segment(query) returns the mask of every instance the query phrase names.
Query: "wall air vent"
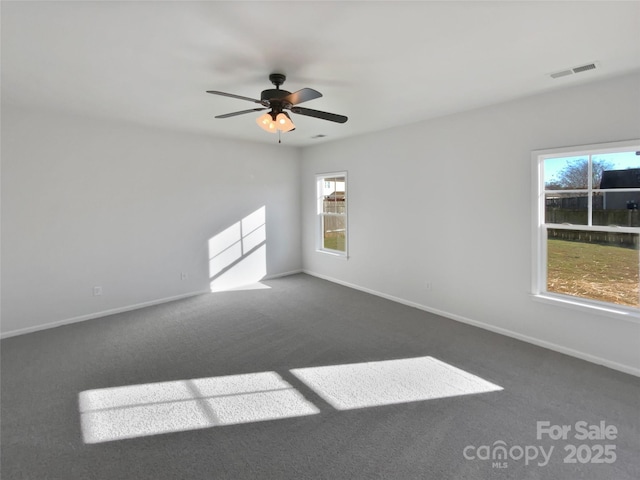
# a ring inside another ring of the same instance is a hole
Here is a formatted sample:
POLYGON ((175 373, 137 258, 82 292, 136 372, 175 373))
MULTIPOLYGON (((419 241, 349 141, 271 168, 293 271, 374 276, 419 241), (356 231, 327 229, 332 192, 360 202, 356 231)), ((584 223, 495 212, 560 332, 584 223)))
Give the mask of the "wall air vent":
POLYGON ((554 79, 579 73, 596 69, 597 67, 597 62, 587 64, 583 65, 560 71, 549 74, 550 77, 554 79))

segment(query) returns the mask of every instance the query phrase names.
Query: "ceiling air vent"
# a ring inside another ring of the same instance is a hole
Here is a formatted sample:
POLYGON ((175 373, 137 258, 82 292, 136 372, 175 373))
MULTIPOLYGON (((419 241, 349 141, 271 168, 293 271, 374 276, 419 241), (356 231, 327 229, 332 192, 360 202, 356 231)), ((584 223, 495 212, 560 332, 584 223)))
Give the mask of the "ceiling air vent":
POLYGON ((597 62, 592 63, 583 65, 575 67, 561 71, 549 74, 549 76, 554 79, 579 73, 587 71, 597 69, 597 62))
POLYGON ((596 67, 595 63, 591 63, 591 64, 584 65, 577 67, 575 67, 572 69, 574 73, 578 73, 590 70, 596 69, 596 67))
POLYGON ((551 78, 559 78, 565 76, 574 74, 572 70, 565 70, 563 71, 550 74, 551 78))

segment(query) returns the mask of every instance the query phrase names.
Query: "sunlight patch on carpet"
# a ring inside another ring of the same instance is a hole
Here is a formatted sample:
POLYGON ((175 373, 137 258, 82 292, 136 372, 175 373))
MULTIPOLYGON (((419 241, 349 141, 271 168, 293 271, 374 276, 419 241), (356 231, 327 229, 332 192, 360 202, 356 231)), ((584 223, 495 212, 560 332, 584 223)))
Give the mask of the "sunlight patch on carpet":
POLYGON ((96 443, 172 432, 176 432, 220 426, 317 414, 319 410, 274 371, 257 373, 155 383, 90 390, 79 392, 79 406, 84 443, 96 443))
MULTIPOLYGON (((319 414, 320 410, 276 372, 253 373, 134 385, 88 390, 79 393, 79 407, 84 443, 97 443, 174 432, 319 414)), ((432 357, 413 358, 295 369, 290 370, 291 374, 337 410, 347 410, 499 391, 503 388, 432 357)))
POLYGON ((294 369, 290 371, 337 410, 346 410, 474 394, 499 391, 503 388, 432 357, 413 358, 341 365, 294 369))

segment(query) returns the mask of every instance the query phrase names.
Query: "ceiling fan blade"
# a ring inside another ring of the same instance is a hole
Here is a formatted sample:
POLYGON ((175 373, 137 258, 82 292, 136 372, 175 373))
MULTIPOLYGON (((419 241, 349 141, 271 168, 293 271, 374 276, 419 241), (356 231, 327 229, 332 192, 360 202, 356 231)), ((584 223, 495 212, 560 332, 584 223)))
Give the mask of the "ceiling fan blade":
POLYGON ((348 117, 341 115, 320 111, 301 107, 295 107, 295 106, 290 109, 293 113, 322 119, 339 123, 345 123, 348 119, 348 117))
POLYGON ((256 108, 252 109, 234 112, 216 116, 215 118, 227 118, 248 113, 260 111, 267 110, 267 108, 256 108))
POLYGON ((224 96, 248 101, 255 103, 261 104, 264 103, 260 100, 255 99, 238 95, 217 91, 209 91, 205 92, 207 93, 224 96))
POLYGON ((295 105, 311 100, 322 97, 321 93, 313 89, 309 88, 304 88, 290 94, 282 99, 282 100, 291 104, 291 105, 295 105))

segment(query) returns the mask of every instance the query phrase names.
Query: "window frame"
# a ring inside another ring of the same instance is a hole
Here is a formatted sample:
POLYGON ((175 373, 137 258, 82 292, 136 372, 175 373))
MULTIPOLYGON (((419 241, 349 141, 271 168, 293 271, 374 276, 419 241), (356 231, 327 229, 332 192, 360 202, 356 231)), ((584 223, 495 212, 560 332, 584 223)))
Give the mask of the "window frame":
POLYGON ((348 175, 347 171, 336 171, 332 172, 320 173, 316 174, 316 250, 317 252, 345 259, 349 259, 349 221, 348 206, 349 202, 348 185, 348 175), (343 176, 345 185, 344 190, 345 199, 344 204, 345 214, 331 213, 325 213, 323 210, 323 204, 322 200, 325 196, 322 192, 323 185, 327 178, 338 178, 343 176), (340 216, 345 218, 345 252, 324 247, 324 220, 325 216, 340 216))
POLYGON ((592 313, 596 312, 607 316, 631 321, 635 323, 640 323, 640 309, 608 302, 565 294, 547 291, 547 230, 552 229, 561 229, 620 233, 625 232, 640 234, 640 227, 625 227, 601 225, 592 225, 592 195, 595 190, 592 184, 591 165, 589 161, 588 188, 575 191, 581 192, 587 189, 588 207, 588 220, 586 225, 573 225, 545 223, 545 190, 544 163, 545 159, 581 156, 589 156, 633 150, 640 151, 640 139, 558 148, 531 151, 532 165, 532 267, 531 290, 534 299, 546 303, 564 306, 592 313))

